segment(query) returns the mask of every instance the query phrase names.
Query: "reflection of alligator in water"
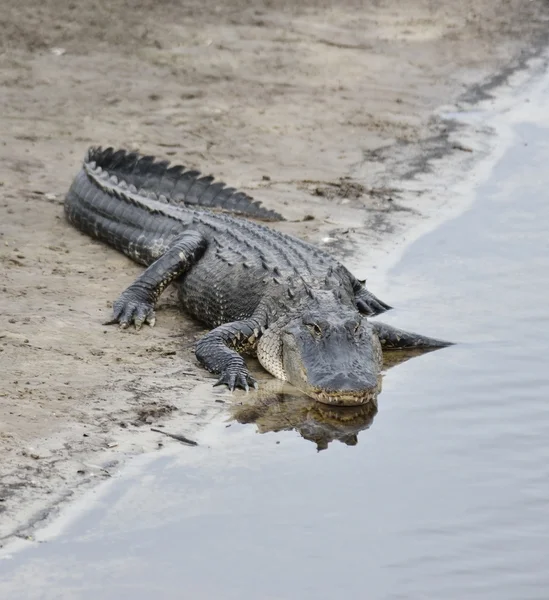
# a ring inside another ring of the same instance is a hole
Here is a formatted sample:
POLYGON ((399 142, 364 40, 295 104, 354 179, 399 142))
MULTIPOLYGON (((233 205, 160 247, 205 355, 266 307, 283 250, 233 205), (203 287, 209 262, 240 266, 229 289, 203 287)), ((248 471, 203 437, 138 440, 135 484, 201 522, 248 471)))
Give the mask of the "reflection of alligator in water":
POLYGON ((121 150, 91 148, 65 199, 65 212, 69 221, 81 230, 105 242, 149 268, 114 302, 112 321, 124 327, 155 323, 155 304, 162 291, 172 282, 177 285, 181 302, 186 311, 212 329, 196 343, 196 356, 205 368, 219 375, 218 384, 247 389, 255 384, 240 353, 255 353, 263 367, 276 377, 289 382, 319 402, 336 405, 360 405, 377 395, 383 350, 445 347, 448 343, 402 331, 367 318, 389 309, 340 263, 324 251, 301 240, 244 219, 235 218, 234 213, 271 220, 277 215, 260 207, 246 195, 189 169, 121 150))
MULTIPOLYGON (((334 407, 316 402, 307 397, 296 394, 295 389, 280 381, 274 380, 262 385, 261 391, 255 393, 241 403, 232 405, 230 410, 233 419, 242 424, 255 423, 259 433, 275 432, 296 430, 303 438, 316 444, 318 451, 325 450, 332 441, 337 440, 352 447, 358 443, 358 434, 371 426, 377 411, 377 395, 371 403, 350 407, 334 407)), ((385 353, 384 358, 384 369, 386 370, 422 353, 417 351, 385 353)))
MULTIPOLYGON (((245 403, 233 406, 231 410, 234 419, 240 423, 255 423, 260 433, 296 430, 305 439, 315 443, 319 451, 327 448, 330 442, 337 440, 351 446, 358 444, 358 433, 370 426, 377 411, 377 405, 373 402, 363 405, 351 407, 334 407, 316 402, 307 397, 293 395, 288 385, 287 393, 281 392, 259 398, 253 403, 245 403)), ((284 386, 284 382, 280 382, 280 386, 284 386)))

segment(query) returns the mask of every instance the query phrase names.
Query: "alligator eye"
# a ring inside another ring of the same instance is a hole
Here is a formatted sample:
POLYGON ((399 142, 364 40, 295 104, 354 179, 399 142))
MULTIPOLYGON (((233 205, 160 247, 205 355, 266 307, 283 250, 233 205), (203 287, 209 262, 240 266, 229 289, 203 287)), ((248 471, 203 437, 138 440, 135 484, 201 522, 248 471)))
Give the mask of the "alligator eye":
POLYGON ((359 333, 362 323, 361 319, 357 321, 354 321, 349 324, 348 326, 351 331, 356 335, 358 333, 359 333))
POLYGON ((317 323, 310 323, 306 325, 315 336, 320 336, 322 333, 322 331, 320 327, 317 323))

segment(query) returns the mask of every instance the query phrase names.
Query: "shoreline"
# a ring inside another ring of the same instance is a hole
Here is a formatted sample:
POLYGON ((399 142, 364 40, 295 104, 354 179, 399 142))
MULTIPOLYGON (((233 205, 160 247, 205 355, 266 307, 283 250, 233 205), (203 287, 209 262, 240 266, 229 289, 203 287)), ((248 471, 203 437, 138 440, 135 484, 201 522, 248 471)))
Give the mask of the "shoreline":
MULTIPOLYGON (((419 238, 467 210, 474 201, 475 194, 471 192, 489 177, 493 167, 513 141, 512 127, 506 115, 511 111, 518 112, 543 85, 549 64, 549 52, 547 47, 539 47, 526 62, 521 60, 515 71, 505 70, 505 77, 494 76, 489 78, 489 84, 474 85, 475 93, 464 92, 452 105, 441 106, 434 115, 448 127, 436 141, 433 148, 423 150, 427 156, 421 169, 414 169, 411 175, 406 174, 395 180, 389 180, 386 186, 399 185, 403 191, 398 203, 407 211, 400 224, 404 238, 398 238, 394 232, 384 237, 379 248, 368 248, 371 255, 367 261, 352 254, 348 255, 346 264, 353 265, 355 269, 377 269, 376 274, 385 273, 398 263, 406 249, 419 238), (461 177, 461 173, 467 173, 468 178, 465 183, 461 177), (448 196, 448 189, 452 189, 452 197, 448 196)), ((355 243, 359 251, 368 235, 363 231, 358 233, 355 243)))
MULTIPOLYGON (((183 322, 171 299, 163 300, 159 326, 153 334, 120 338, 96 325, 109 309, 103 305, 113 291, 131 280, 138 269, 116 253, 75 234, 66 224, 57 222, 53 237, 62 229, 65 252, 72 262, 68 281, 60 281, 57 294, 71 285, 89 284, 87 303, 75 291, 63 299, 57 314, 51 310, 46 317, 56 319, 66 334, 54 340, 58 348, 73 343, 72 363, 68 354, 55 354, 43 367, 70 381, 73 369, 95 364, 100 371, 89 371, 69 395, 59 396, 65 382, 37 392, 41 414, 30 404, 20 415, 38 424, 25 434, 12 434, 20 420, 8 416, 0 432, 5 458, 1 466, 3 510, 0 514, 0 547, 3 553, 15 547, 14 542, 30 537, 55 517, 63 507, 132 462, 133 456, 153 456, 160 437, 149 429, 159 422, 191 436, 225 409, 226 393, 211 390, 211 381, 193 361, 188 348, 202 330, 194 324, 183 322), (106 278, 87 278, 85 266, 106 267, 106 278), (51 434, 44 439, 39 433, 51 426, 51 434), (65 316, 66 307, 73 305, 74 316, 65 316), (77 405, 75 414, 71 405, 84 399, 85 406, 77 405), (57 399, 52 408, 46 401, 54 395, 57 399), (79 329, 82 318, 88 320, 84 329, 79 329), (80 354, 82 344, 91 357, 80 354), (58 361, 67 363, 58 372, 58 361), (185 340, 183 352, 180 348, 181 338, 185 340)), ((278 169, 278 175, 288 174, 280 183, 273 176, 267 187, 259 175, 268 161, 250 167, 253 145, 233 178, 219 172, 229 184, 238 184, 270 208, 279 208, 291 218, 277 227, 312 241, 332 240, 326 246, 360 277, 366 276, 373 292, 390 300, 390 290, 384 290, 384 275, 415 239, 466 209, 475 195, 469 192, 487 175, 508 141, 504 125, 491 132, 474 120, 462 126, 449 125, 445 113, 488 112, 492 123, 522 96, 528 96, 547 64, 546 39, 516 58, 515 68, 505 67, 457 95, 454 105, 437 109, 419 140, 389 142, 370 151, 378 154, 374 161, 347 155, 342 169, 335 163, 327 178, 319 178, 320 169, 311 168, 297 185, 294 177, 300 165, 278 169), (337 196, 346 180, 361 186, 359 197, 337 196), (462 171, 471 176, 471 168, 477 169, 473 179, 457 185, 462 171), (312 221, 301 222, 302 213, 315 215, 312 221), (379 167, 373 176, 368 170, 378 161, 379 167), (335 198, 326 198, 327 191, 336 188, 335 198), (372 200, 365 212, 364 198, 372 200), (358 216, 364 223, 355 227, 358 216), (494 90, 495 99, 485 95, 494 90), (368 248, 367 258, 361 249, 368 248)), ((43 341, 52 338, 52 330, 41 329, 33 314, 31 324, 40 335, 18 331, 20 316, 11 317, 18 323, 2 332, 2 341, 16 349, 15 360, 28 360, 27 373, 56 346, 43 341)), ((24 189, 31 206, 47 206, 48 218, 60 211, 60 198, 71 165, 65 165, 60 182, 48 175, 40 186, 25 172, 24 189), (52 184, 55 192, 51 201, 43 186, 52 184), (42 190, 37 198, 32 188, 42 190)), ((228 173, 243 158, 233 154, 220 170, 228 173)), ((26 168, 39 169, 32 161, 43 151, 45 142, 36 140, 35 157, 26 168)), ((51 258, 53 269, 64 269, 64 256, 51 258)), ((6 350, 0 356, 19 391, 20 385, 8 366, 6 350)), ((21 192, 21 185, 6 183, 4 190, 21 192)), ((172 159, 185 160, 185 149, 179 149, 172 159)), ((72 137, 71 148, 86 145, 72 137)), ((8 384, 3 399, 9 400, 12 393, 8 384)), ((29 251, 17 247, 15 251, 26 257, 29 251)), ((6 247, 16 238, 8 232, 6 247)), ((43 302, 43 286, 37 298, 43 302)), ((23 301, 20 312, 28 310, 23 301)), ((30 141, 21 139, 24 148, 30 141)))
MULTIPOLYGON (((549 64, 549 52, 545 49, 531 59, 531 64, 512 74, 502 87, 491 88, 496 94, 475 104, 458 100, 454 106, 439 108, 437 116, 450 125, 446 138, 447 154, 438 154, 427 163, 424 171, 415 173, 412 178, 400 179, 403 195, 399 203, 410 211, 402 224, 404 238, 398 239, 393 233, 386 237, 381 245, 366 264, 370 268, 377 269, 376 273, 386 273, 401 260, 402 255, 414 241, 464 212, 471 206, 475 199, 474 189, 488 179, 494 166, 513 142, 512 121, 508 117, 509 112, 517 113, 544 84, 549 64), (467 181, 462 180, 462 173, 467 173, 467 181), (450 188, 453 195, 447 195, 450 188)), ((349 264, 354 264, 357 269, 364 268, 364 259, 350 257, 349 264)), ((358 247, 362 244, 360 233, 357 242, 358 247)))

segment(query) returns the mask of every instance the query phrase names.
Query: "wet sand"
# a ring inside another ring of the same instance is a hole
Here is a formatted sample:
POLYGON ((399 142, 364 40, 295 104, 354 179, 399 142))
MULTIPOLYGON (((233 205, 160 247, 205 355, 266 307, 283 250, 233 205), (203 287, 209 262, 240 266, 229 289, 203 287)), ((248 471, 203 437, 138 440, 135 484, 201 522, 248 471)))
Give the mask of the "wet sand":
POLYGON ((313 3, 300 3, 299 9, 282 2, 185 3, 185 7, 164 3, 112 3, 105 7, 49 0, 37 6, 29 1, 7 7, 0 18, 0 87, 2 144, 0 150, 0 370, 3 384, 0 390, 0 539, 26 534, 57 505, 85 486, 109 475, 126 455, 158 448, 159 438, 149 427, 170 420, 189 436, 223 408, 224 393, 189 393, 208 378, 193 358, 192 343, 203 330, 180 315, 170 293, 161 299, 156 329, 123 333, 100 325, 109 315, 109 304, 141 271, 124 257, 71 229, 62 218, 62 199, 88 145, 101 143, 138 149, 207 171, 253 195, 289 219, 277 227, 328 247, 351 265, 357 241, 373 248, 370 257, 361 256, 362 277, 371 276, 380 256, 405 241, 409 231, 439 207, 410 185, 410 178, 428 170, 436 157, 475 160, 472 150, 440 116, 440 107, 471 106, 499 88, 546 46, 547 10, 543 2, 443 2, 313 3))

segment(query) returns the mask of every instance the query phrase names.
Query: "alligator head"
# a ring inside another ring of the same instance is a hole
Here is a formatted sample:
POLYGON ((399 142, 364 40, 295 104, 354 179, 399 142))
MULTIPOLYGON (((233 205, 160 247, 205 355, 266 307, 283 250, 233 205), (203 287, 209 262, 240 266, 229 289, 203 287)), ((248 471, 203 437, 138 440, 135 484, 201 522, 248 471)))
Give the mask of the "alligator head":
POLYGON ((362 318, 358 311, 340 305, 335 312, 315 310, 307 310, 296 314, 291 318, 282 318, 267 329, 258 343, 258 359, 264 368, 280 379, 287 381, 303 392, 322 403, 345 406, 365 404, 377 396, 381 382, 382 351, 380 342, 370 322, 362 318))
POLYGON ((288 382, 309 396, 320 402, 331 405, 350 406, 362 405, 375 400, 381 388, 381 375, 383 360, 382 348, 394 349, 431 349, 443 347, 451 344, 399 330, 384 324, 367 320, 354 307, 337 300, 328 292, 294 312, 280 318, 269 326, 259 341, 257 351, 259 361, 265 369, 278 378, 288 382))

